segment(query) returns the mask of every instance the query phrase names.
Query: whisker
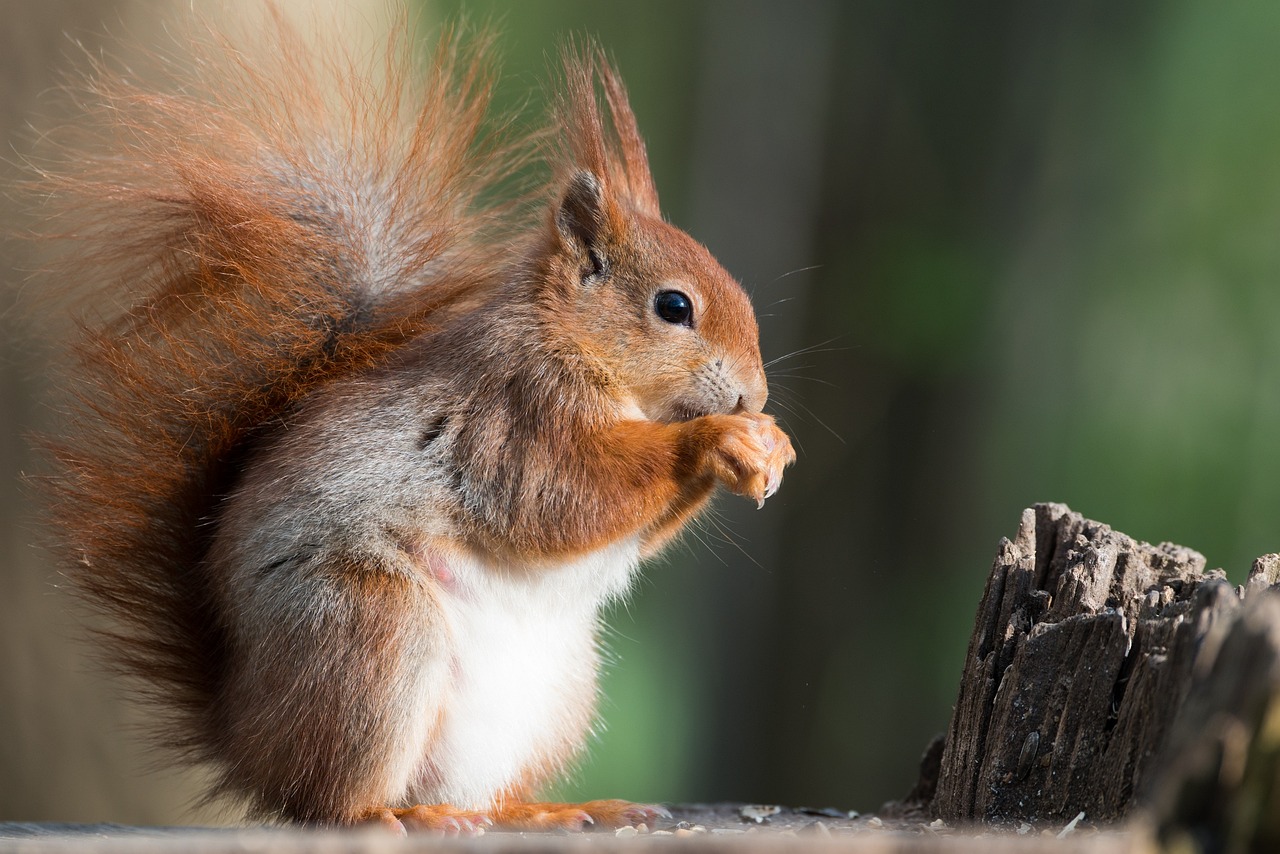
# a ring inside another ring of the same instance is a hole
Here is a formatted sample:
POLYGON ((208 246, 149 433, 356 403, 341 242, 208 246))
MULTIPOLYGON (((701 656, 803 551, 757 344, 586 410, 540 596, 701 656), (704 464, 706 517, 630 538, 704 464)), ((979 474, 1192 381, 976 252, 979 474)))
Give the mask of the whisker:
POLYGON ((751 295, 754 297, 756 288, 775 284, 789 277, 797 274, 811 271, 821 269, 822 265, 816 264, 808 266, 797 268, 782 274, 771 280, 753 283, 750 290, 751 295))
POLYGON ((849 349, 845 347, 829 347, 827 346, 839 340, 842 336, 837 336, 807 347, 800 348, 784 355, 774 358, 765 363, 766 368, 776 364, 786 359, 792 358, 799 355, 806 354, 843 351, 849 349))
MULTIPOLYGON (((779 379, 794 380, 802 380, 826 386, 832 388, 842 388, 837 384, 822 378, 798 374, 780 373, 770 376, 771 385, 773 380, 779 379)), ((780 386, 782 389, 786 386, 780 386)))
POLYGON ((758 568, 763 568, 763 566, 757 558, 749 552, 735 539, 731 536, 729 531, 725 525, 720 521, 713 518, 708 518, 709 522, 714 525, 721 534, 721 540, 737 549, 740 553, 758 568))
POLYGON ((846 440, 813 412, 813 410, 798 400, 785 401, 783 400, 776 400, 777 404, 786 408, 791 412, 799 417, 804 416, 816 423, 823 428, 842 444, 847 444, 846 440), (799 411, 792 407, 798 407, 799 411))
POLYGON ((709 519, 712 514, 708 512, 705 516, 701 517, 697 520, 697 524, 688 526, 686 529, 702 546, 704 551, 710 554, 725 567, 729 564, 726 561, 704 536, 705 532, 701 527, 704 522, 709 519))
POLYGON ((818 264, 797 268, 781 275, 772 280, 769 284, 775 283, 796 274, 820 269, 824 265, 818 264))

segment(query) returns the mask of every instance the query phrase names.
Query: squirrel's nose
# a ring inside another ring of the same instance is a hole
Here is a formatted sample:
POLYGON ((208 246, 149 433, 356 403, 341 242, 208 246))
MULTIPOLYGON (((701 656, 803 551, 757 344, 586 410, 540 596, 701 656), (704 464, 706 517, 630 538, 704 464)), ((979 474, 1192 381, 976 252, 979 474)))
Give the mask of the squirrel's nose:
POLYGON ((767 385, 762 375, 745 383, 738 400, 736 411, 744 411, 758 413, 762 411, 768 396, 767 385))

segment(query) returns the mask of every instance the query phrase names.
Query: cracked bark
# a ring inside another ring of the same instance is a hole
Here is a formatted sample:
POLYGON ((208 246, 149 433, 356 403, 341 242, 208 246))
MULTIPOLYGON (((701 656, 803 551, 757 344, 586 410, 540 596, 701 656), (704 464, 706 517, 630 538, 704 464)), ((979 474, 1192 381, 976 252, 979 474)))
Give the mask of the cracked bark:
POLYGON ((1082 811, 1097 823, 1122 818, 1147 790, 1171 726, 1191 686, 1195 660, 1214 626, 1239 610, 1240 596, 1219 570, 1205 572, 1205 558, 1190 549, 1166 543, 1152 547, 1055 504, 1041 504, 1024 512, 1016 538, 1002 541, 977 614, 955 709, 943 746, 935 785, 923 781, 914 793, 937 816, 950 822, 1066 820, 1082 811))

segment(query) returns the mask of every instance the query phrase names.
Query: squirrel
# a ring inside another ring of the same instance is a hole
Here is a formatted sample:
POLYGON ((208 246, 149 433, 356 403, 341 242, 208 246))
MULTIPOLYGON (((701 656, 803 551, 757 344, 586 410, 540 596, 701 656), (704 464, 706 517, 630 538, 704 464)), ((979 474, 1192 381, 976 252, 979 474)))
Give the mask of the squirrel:
POLYGON ((619 75, 594 42, 569 44, 548 130, 518 130, 516 115, 495 115, 492 36, 450 32, 417 68, 402 32, 373 63, 344 58, 337 43, 312 47, 277 14, 257 54, 217 35, 182 45, 193 61, 164 63, 176 85, 150 89, 100 59, 83 79, 81 133, 39 169, 42 193, 62 203, 75 266, 49 286, 92 289, 65 380, 64 425, 43 442, 52 463, 44 482, 60 556, 73 589, 103 617, 103 654, 155 708, 156 742, 179 760, 213 769, 209 797, 239 799, 249 818, 337 826, 372 823, 403 831, 479 832, 486 825, 576 829, 653 821, 663 808, 617 800, 542 804, 535 793, 579 755, 595 721, 600 609, 625 593, 641 562, 677 536, 719 486, 764 505, 795 458, 790 439, 763 410, 768 392, 750 298, 702 245, 664 220, 635 118, 619 75), (510 189, 532 163, 546 174, 534 192, 510 189))

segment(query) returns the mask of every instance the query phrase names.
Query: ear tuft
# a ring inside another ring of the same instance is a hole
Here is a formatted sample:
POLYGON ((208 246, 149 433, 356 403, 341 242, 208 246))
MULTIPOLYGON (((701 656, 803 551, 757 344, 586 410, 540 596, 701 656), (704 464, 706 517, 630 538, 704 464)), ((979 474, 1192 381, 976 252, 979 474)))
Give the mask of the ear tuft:
POLYGON ((599 177, 589 171, 581 170, 574 173, 566 186, 555 217, 557 229, 566 240, 579 241, 586 250, 597 246, 602 237, 606 222, 606 216, 604 190, 599 177))

